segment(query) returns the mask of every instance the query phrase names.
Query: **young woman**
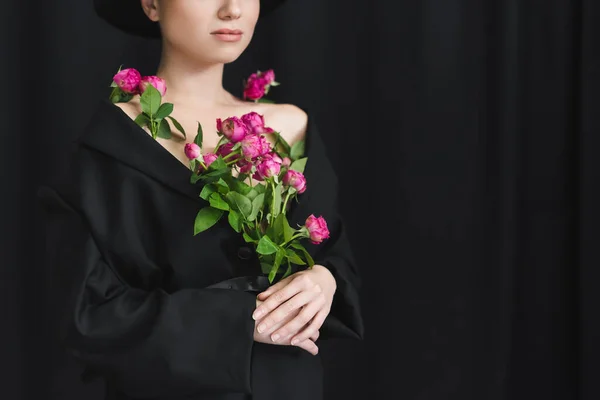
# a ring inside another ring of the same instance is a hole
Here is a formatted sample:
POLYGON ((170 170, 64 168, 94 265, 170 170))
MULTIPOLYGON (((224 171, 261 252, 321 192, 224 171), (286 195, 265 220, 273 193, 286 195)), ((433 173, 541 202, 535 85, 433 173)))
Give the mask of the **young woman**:
MULTIPOLYGON (((84 367, 86 376, 105 379, 108 400, 127 399, 314 400, 322 397, 322 369, 316 340, 340 337, 362 339, 363 327, 358 298, 359 278, 337 209, 337 181, 312 118, 304 110, 289 104, 267 104, 244 101, 225 91, 222 85, 224 65, 237 59, 249 44, 259 16, 278 5, 276 0, 94 0, 98 14, 113 25, 130 33, 162 38, 163 51, 157 75, 166 81, 168 89, 162 101, 175 104, 173 115, 188 132, 196 132, 197 123, 212 128, 217 120, 254 111, 264 116, 268 126, 279 132, 290 143, 305 139, 307 188, 289 212, 291 225, 302 224, 309 214, 322 215, 328 222, 331 237, 319 245, 306 246, 317 264, 311 269, 298 270, 268 289, 255 253, 225 221, 195 236, 191 233, 195 215, 206 202, 199 197, 201 181, 192 185, 184 145, 194 139, 173 131, 171 140, 155 139, 133 121, 141 111, 139 99, 117 104, 101 99, 91 120, 78 138, 68 167, 40 189, 39 195, 46 212, 47 248, 57 331, 64 349, 84 367)), ((211 151, 219 138, 213 129, 204 129, 204 150, 211 151)))

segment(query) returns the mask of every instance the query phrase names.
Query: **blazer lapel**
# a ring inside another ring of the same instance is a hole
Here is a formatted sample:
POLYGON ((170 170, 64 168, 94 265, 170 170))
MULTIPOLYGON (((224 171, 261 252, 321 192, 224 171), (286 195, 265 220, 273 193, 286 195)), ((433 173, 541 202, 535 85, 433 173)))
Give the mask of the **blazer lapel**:
POLYGON ((118 107, 107 100, 102 100, 99 104, 82 135, 76 140, 82 145, 92 148, 110 156, 119 161, 151 177, 165 185, 199 202, 205 202, 199 196, 202 186, 202 180, 193 185, 190 181, 192 172, 168 151, 140 127, 126 114, 118 107))

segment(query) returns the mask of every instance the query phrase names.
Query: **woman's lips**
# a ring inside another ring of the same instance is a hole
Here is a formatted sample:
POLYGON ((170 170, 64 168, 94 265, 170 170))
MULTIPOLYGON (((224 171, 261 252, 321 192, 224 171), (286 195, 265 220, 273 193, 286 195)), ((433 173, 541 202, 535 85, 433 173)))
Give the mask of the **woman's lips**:
POLYGON ((211 34, 220 40, 227 42, 235 42, 241 40, 242 35, 242 31, 238 30, 222 29, 215 31, 211 34))

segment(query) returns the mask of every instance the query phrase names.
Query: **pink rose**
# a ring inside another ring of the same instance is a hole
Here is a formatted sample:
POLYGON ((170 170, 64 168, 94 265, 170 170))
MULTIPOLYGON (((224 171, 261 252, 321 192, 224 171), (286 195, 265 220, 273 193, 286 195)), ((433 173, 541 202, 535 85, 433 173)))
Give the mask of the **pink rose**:
POLYGON ((264 154, 263 159, 270 159, 280 164, 284 163, 283 162, 283 161, 277 153, 271 152, 267 152, 269 153, 264 154))
POLYGON ((196 159, 200 156, 201 152, 201 150, 199 146, 195 143, 187 143, 184 148, 185 154, 186 155, 188 159, 192 160, 196 159))
MULTIPOLYGON (((224 158, 230 154, 231 154, 234 143, 230 142, 227 143, 219 147, 216 153, 218 155, 219 155, 224 158)), ((227 158, 227 162, 231 161, 236 160, 240 157, 238 156, 233 156, 228 159, 227 158)))
POLYGON ((273 70, 271 69, 262 73, 261 76, 265 81, 267 85, 269 85, 275 81, 275 75, 273 70))
POLYGON ((124 92, 131 94, 139 94, 139 86, 142 78, 140 73, 136 69, 131 68, 127 69, 124 69, 118 72, 113 78, 113 82, 124 92))
POLYGON ((222 132, 222 121, 219 117, 216 121, 217 132, 222 132))
POLYGON ((260 156, 264 155, 270 151, 270 144, 265 138, 260 135, 249 134, 240 142, 241 144, 242 153, 246 159, 250 160, 255 159, 260 156))
MULTIPOLYGON (((219 157, 218 155, 211 153, 207 153, 207 154, 203 156, 204 160, 204 164, 205 164, 207 168, 219 157)), ((204 171, 204 167, 200 164, 198 169, 200 173, 204 171)))
POLYGON ((263 180, 270 177, 278 175, 280 171, 281 164, 277 162, 270 158, 264 158, 257 166, 257 171, 255 175, 254 173, 254 178, 258 180, 263 180))
POLYGON ((243 93, 244 99, 257 100, 261 98, 265 95, 266 84, 264 80, 260 78, 255 79, 250 79, 247 83, 243 93))
POLYGON ((151 85, 158 90, 162 97, 165 95, 167 89, 165 80, 156 76, 146 76, 141 79, 139 90, 140 90, 140 94, 144 92, 148 85, 151 85))
POLYGON ((250 161, 246 160, 242 158, 238 161, 236 165, 240 168, 239 173, 242 174, 247 174, 251 172, 252 168, 255 165, 250 161))
POLYGON ((222 129, 221 131, 231 142, 236 143, 242 140, 249 133, 249 129, 242 120, 236 117, 231 117, 222 122, 222 129))
POLYGON ((286 167, 289 167, 291 164, 291 159, 287 157, 284 157, 282 161, 282 165, 286 167))
POLYGON ((318 218, 311 214, 306 220, 305 225, 309 233, 311 242, 314 244, 319 244, 325 239, 329 238, 330 233, 328 229, 327 224, 325 220, 322 216, 318 217, 318 218))
POLYGON ((283 183, 284 185, 292 187, 297 190, 298 193, 303 193, 306 189, 306 180, 304 176, 301 172, 293 170, 288 170, 283 178, 283 183))
POLYGON ((251 112, 246 114, 241 117, 242 121, 247 125, 251 132, 255 134, 259 134, 263 133, 264 129, 265 129, 263 116, 255 112, 251 112))

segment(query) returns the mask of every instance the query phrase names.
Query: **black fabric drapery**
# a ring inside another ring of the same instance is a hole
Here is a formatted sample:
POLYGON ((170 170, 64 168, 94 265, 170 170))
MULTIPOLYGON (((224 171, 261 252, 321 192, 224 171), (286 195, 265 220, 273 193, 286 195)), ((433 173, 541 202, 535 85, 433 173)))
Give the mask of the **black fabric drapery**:
MULTIPOLYGON (((235 63, 226 67, 226 87, 238 94, 242 78, 257 69, 274 68, 282 85, 271 92, 274 99, 310 107, 315 112, 341 179, 342 200, 364 279, 363 302, 367 327, 365 343, 342 342, 321 348, 327 370, 326 393, 329 399, 398 398, 420 400, 455 399, 598 399, 600 395, 595 379, 600 371, 600 324, 597 317, 600 256, 597 247, 600 218, 600 113, 598 96, 600 85, 600 4, 593 0, 453 0, 348 2, 341 0, 292 0, 261 23, 250 49, 235 63)), ((158 45, 116 32, 94 16, 91 1, 6 3, 2 13, 3 140, 1 150, 4 218, 2 223, 3 365, 2 399, 93 399, 101 388, 81 385, 67 368, 54 365, 56 348, 48 341, 44 316, 45 271, 40 268, 43 244, 34 190, 62 160, 69 142, 85 124, 97 99, 108 94, 107 85, 121 63, 151 73, 157 59, 158 45)))

